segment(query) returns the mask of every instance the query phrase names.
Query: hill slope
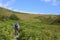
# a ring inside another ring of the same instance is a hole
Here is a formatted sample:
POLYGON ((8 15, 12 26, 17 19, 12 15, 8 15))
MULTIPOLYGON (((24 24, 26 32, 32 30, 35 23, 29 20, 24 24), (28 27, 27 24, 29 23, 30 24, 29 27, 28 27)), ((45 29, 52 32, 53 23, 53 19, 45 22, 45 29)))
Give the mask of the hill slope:
MULTIPOLYGON (((29 22, 29 21, 32 21, 32 22, 41 22, 41 23, 46 23, 49 24, 52 23, 53 24, 53 23, 56 23, 57 21, 56 19, 60 17, 60 15, 42 15, 42 14, 28 14, 28 13, 14 12, 14 11, 3 8, 0 7, 0 16, 2 14, 2 15, 10 16, 11 14, 16 14, 18 16, 19 19, 23 20, 23 21, 26 21, 29 22), (56 22, 55 21, 56 20, 56 22), (53 23, 52 23, 53 22, 53 23)), ((60 24, 60 22, 58 22, 60 24)), ((59 19, 58 19, 59 20, 59 19)))
POLYGON ((60 15, 49 15, 35 14, 30 14, 18 12, 15 12, 4 8, 0 8, 0 18, 1 18, 0 21, 0 40, 14 40, 15 35, 14 34, 14 28, 13 23, 14 25, 16 21, 19 23, 20 27, 18 33, 19 33, 19 37, 18 40, 60 40, 60 19, 60 15), (17 17, 21 20, 16 20, 9 19, 9 18, 11 15, 12 15, 13 17, 14 18, 16 18, 17 17), (8 18, 9 20, 1 21, 1 19, 4 19, 5 18, 6 20, 7 16, 8 18), (11 14, 14 14, 16 15, 15 16, 13 15, 11 14), (59 25, 57 25, 58 23, 59 25), (1 17, 1 16, 2 16, 3 17, 1 17), (56 25, 53 25, 54 24, 56 25))

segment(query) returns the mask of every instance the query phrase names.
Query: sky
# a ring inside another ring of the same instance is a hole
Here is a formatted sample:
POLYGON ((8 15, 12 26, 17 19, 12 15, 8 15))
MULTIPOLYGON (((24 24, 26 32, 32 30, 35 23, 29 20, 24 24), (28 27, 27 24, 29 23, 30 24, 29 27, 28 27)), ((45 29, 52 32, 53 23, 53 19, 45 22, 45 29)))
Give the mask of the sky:
POLYGON ((60 14, 60 0, 0 0, 0 7, 2 7, 12 10, 20 12, 23 12, 35 14, 60 14))

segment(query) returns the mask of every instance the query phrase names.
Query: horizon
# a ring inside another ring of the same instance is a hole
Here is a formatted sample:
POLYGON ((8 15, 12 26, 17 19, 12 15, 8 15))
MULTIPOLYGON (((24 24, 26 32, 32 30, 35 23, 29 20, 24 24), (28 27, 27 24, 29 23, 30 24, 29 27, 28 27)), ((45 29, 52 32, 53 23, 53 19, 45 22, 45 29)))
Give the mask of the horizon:
POLYGON ((38 1, 34 0, 28 0, 30 1, 26 0, 22 1, 23 0, 8 0, 10 1, 6 0, 1 1, 3 0, 1 0, 0 3, 0 7, 1 7, 15 11, 20 12, 28 13, 37 14, 51 14, 60 15, 60 2, 59 4, 60 1, 58 0, 36 0, 38 1), (18 5, 17 6, 17 4, 18 4, 18 5))

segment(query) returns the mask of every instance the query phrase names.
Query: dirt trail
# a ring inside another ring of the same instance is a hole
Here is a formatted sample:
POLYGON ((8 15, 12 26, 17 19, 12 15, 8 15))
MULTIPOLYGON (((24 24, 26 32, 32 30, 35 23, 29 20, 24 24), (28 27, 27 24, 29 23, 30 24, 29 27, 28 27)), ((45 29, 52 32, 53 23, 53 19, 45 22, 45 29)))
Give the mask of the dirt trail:
POLYGON ((18 36, 17 34, 14 38, 14 40, 18 40, 18 36))

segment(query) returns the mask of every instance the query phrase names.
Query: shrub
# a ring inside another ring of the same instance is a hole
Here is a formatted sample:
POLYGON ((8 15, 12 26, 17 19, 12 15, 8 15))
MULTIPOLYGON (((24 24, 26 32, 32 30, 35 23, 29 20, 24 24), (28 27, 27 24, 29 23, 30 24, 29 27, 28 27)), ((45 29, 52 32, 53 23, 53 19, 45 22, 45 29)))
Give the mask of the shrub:
POLYGON ((59 25, 60 25, 60 15, 58 15, 56 19, 57 20, 55 20, 50 24, 55 24, 56 26, 56 24, 59 25))
POLYGON ((0 15, 0 19, 1 21, 5 21, 8 20, 8 16, 2 15, 0 15))
POLYGON ((11 16, 9 18, 12 20, 19 20, 19 19, 15 14, 11 14, 11 16))

